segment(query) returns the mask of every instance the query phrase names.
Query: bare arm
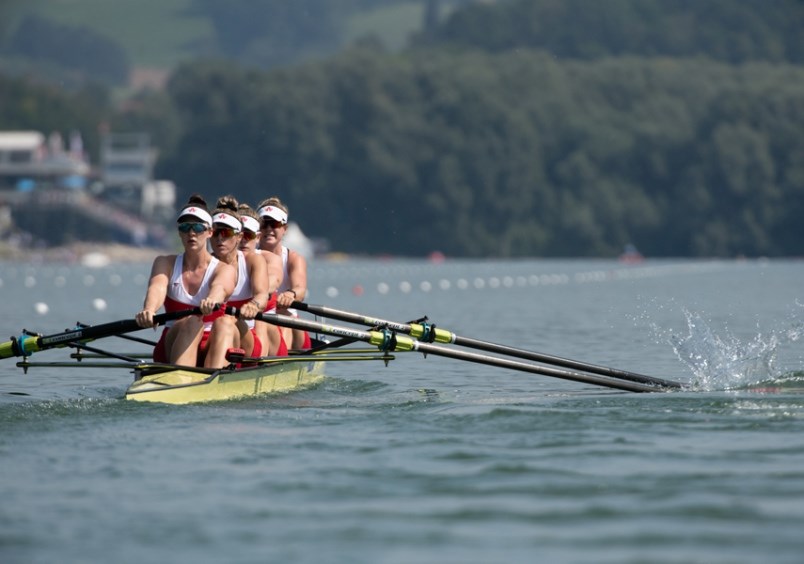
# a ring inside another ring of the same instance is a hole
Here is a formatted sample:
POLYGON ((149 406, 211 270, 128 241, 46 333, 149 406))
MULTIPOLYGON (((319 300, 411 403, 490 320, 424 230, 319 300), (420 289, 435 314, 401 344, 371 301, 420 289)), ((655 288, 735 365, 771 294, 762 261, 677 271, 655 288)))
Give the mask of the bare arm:
POLYGON ((241 308, 241 313, 248 319, 253 319, 256 314, 262 311, 267 303, 269 295, 269 284, 268 267, 266 261, 256 254, 248 254, 246 258, 252 293, 252 300, 241 308))
POLYGON ((150 278, 143 304, 143 309, 135 315, 135 319, 138 325, 142 327, 154 327, 153 317, 156 313, 163 305, 167 294, 168 283, 172 274, 172 270, 175 259, 174 255, 164 255, 156 257, 152 266, 150 278))
POLYGON ((284 275, 283 270, 282 259, 277 255, 271 252, 264 251, 259 255, 263 257, 266 263, 269 283, 269 293, 274 293, 282 283, 284 275))
POLYGON ((277 296, 277 305, 281 308, 288 308, 294 300, 301 301, 305 299, 307 287, 307 266, 306 261, 303 256, 296 252, 291 250, 288 255, 288 274, 290 281, 290 289, 277 296))
POLYGON ((236 285, 236 280, 237 274, 235 269, 230 265, 220 262, 217 266, 210 280, 210 289, 206 298, 202 299, 199 305, 203 314, 206 315, 212 312, 217 304, 224 304, 229 297, 233 292, 236 285))

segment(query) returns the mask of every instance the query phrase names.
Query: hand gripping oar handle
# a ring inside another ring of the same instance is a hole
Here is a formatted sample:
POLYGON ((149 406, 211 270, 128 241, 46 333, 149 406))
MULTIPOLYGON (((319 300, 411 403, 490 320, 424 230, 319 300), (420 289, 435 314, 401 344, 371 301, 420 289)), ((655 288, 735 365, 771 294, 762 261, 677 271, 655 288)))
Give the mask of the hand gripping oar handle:
POLYGON ((618 369, 601 366, 545 354, 460 336, 429 324, 404 324, 365 316, 331 308, 294 301, 291 307, 320 316, 370 326, 385 326, 392 330, 407 334, 424 341, 451 344, 564 367, 593 373, 608 377, 673 389, 680 389, 684 387, 681 383, 618 369))
MULTIPOLYGON (((32 353, 48 349, 68 346, 71 342, 85 341, 128 333, 142 329, 134 319, 126 319, 99 325, 82 327, 46 336, 39 336, 24 334, 19 337, 12 337, 10 341, 0 344, 0 359, 16 356, 28 356, 32 353)), ((154 325, 162 325, 169 321, 192 315, 197 315, 201 313, 199 307, 186 310, 165 313, 154 316, 154 325)))
MULTIPOLYGON (((634 392, 654 392, 664 390, 659 386, 633 382, 627 382, 590 374, 586 374, 537 365, 457 350, 440 345, 422 342, 406 335, 398 335, 389 329, 381 331, 365 331, 330 325, 308 320, 278 314, 258 313, 254 319, 275 325, 349 338, 369 343, 387 352, 417 351, 423 353, 537 374, 634 392)), ((235 308, 227 307, 226 314, 238 316, 240 312, 235 308)))

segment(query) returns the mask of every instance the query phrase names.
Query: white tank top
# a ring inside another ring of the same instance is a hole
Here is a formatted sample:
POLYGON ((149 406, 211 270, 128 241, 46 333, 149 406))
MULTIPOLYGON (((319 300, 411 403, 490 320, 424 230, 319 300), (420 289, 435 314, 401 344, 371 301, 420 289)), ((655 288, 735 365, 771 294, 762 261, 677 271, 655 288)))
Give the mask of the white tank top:
POLYGON ((279 294, 292 288, 288 271, 288 262, 289 252, 288 248, 283 246, 282 249, 282 255, 281 255, 283 266, 283 279, 277 291, 278 295, 279 294))
MULTIPOLYGON (((272 308, 265 310, 265 313, 274 314, 276 313, 276 307, 272 307, 272 308)), ((263 250, 259 249, 255 249, 254 253, 258 254, 262 254, 263 250)), ((272 296, 273 298, 273 293, 272 295, 269 295, 269 302, 272 296)), ((265 253, 270 253, 266 249, 265 253)), ((278 294, 278 290, 274 293, 278 294)), ((284 276, 283 279, 284 281, 284 276)))
POLYGON ((234 291, 228 301, 239 301, 252 299, 253 295, 251 284, 245 257, 242 251, 237 251, 237 282, 234 291))
MULTIPOLYGON (((290 278, 288 271, 288 265, 289 249, 283 246, 282 248, 283 276, 283 280, 276 293, 280 294, 285 291, 292 289, 290 278)), ((287 312, 294 317, 298 317, 298 311, 292 308, 288 308, 287 312)))
MULTIPOLYGON (((177 255, 175 260, 171 277, 168 286, 167 293, 167 297, 177 302, 188 305, 195 306, 199 306, 202 300, 208 296, 210 289, 210 281, 219 261, 214 257, 212 257, 196 294, 192 295, 187 291, 183 283, 182 273, 183 267, 183 253, 177 255)), ((205 331, 211 330, 212 322, 205 322, 205 331)), ((167 322, 165 326, 170 327, 174 322, 167 322)))
MULTIPOLYGON (((238 250, 237 259, 237 282, 234 291, 228 301, 231 302, 238 302, 241 304, 248 302, 253 298, 253 290, 251 284, 244 252, 238 250)), ((254 319, 246 320, 245 321, 247 327, 254 328, 254 319)))

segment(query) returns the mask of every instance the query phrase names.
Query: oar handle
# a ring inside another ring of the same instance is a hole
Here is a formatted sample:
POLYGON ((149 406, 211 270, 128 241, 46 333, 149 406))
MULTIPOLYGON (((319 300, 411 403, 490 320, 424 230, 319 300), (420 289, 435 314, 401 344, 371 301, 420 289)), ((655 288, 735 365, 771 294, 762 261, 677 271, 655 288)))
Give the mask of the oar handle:
MULTIPOLYGON (((85 341, 128 333, 142 329, 134 319, 125 319, 99 325, 81 327, 46 336, 36 336, 23 333, 20 337, 12 337, 10 341, 0 344, 0 358, 9 358, 13 356, 28 356, 32 353, 48 349, 68 346, 71 342, 85 341)), ((200 308, 196 308, 160 314, 153 317, 154 325, 162 325, 166 322, 201 313, 200 308)))

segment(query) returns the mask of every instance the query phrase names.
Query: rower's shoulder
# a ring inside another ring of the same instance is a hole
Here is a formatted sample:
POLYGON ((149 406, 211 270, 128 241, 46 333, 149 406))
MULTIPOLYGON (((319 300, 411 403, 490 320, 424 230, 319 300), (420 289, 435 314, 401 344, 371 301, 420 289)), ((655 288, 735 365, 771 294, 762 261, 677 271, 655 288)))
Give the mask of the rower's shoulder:
POLYGON ((291 263, 302 266, 306 266, 307 261, 304 256, 300 253, 292 249, 288 249, 288 262, 291 263))
POLYGON ((266 259, 264 258, 262 254, 254 253, 243 253, 245 260, 246 265, 253 267, 259 267, 267 265, 266 259))
POLYGON ((261 257, 268 263, 276 263, 281 264, 282 260, 280 256, 270 251, 262 250, 257 256, 261 257))
POLYGON ((159 255, 154 258, 153 265, 154 268, 161 267, 172 267, 175 262, 177 255, 173 254, 171 255, 159 255))

